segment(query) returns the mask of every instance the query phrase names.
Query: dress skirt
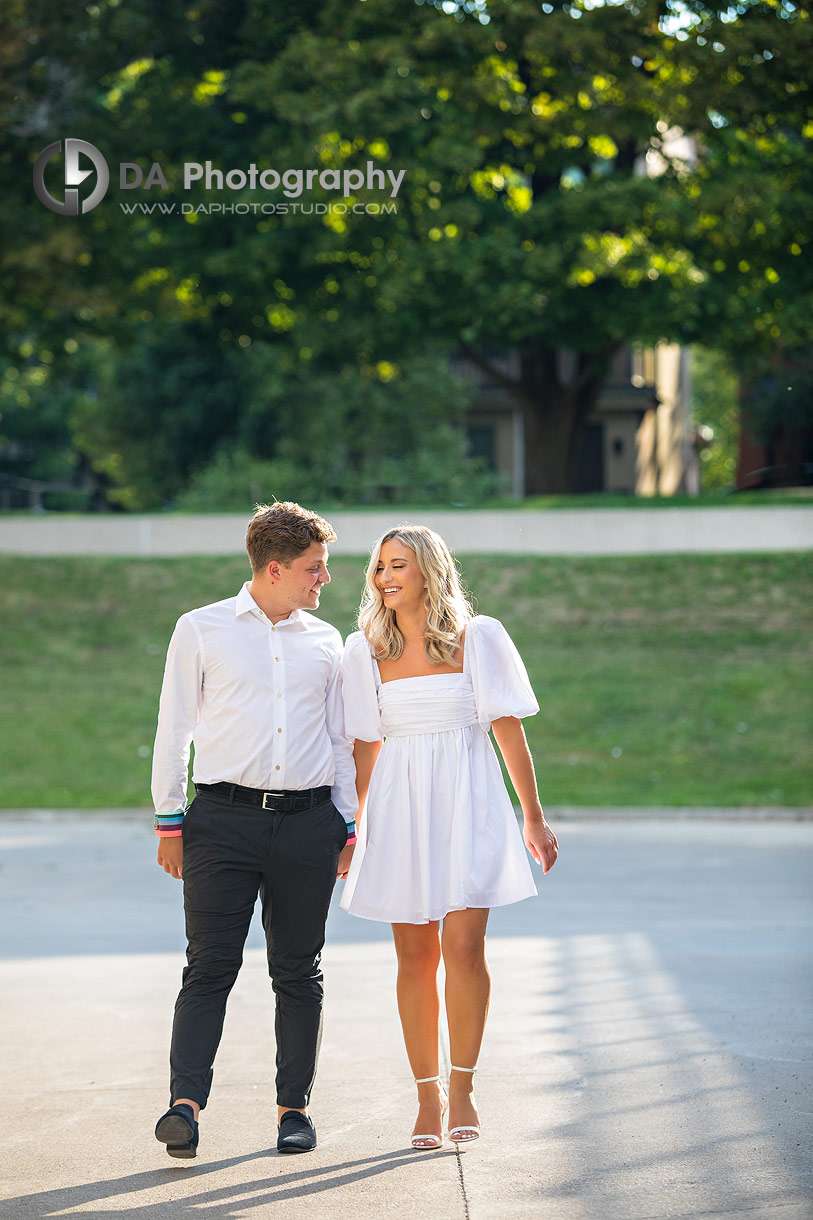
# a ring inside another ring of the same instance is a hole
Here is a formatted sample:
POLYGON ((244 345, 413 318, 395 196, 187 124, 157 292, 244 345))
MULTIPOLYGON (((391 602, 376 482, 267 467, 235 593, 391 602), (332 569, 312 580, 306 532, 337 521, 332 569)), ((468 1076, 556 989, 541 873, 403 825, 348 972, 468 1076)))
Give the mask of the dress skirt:
POLYGON ((384 742, 373 770, 357 845, 340 905, 349 913, 373 920, 419 924, 441 919, 450 912, 467 908, 489 908, 519 901, 537 893, 520 830, 490 738, 478 720, 471 675, 467 672, 400 679, 380 684, 377 692, 384 742))

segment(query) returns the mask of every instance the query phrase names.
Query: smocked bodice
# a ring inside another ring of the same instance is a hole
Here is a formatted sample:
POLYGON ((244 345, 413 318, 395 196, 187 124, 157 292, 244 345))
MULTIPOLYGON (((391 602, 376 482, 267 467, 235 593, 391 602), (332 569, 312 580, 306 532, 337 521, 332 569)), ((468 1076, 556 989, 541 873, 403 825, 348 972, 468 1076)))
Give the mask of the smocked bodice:
POLYGON ((474 690, 470 676, 466 673, 422 676, 394 680, 378 685, 378 702, 384 735, 390 737, 444 732, 466 728, 477 724, 478 720, 474 690))

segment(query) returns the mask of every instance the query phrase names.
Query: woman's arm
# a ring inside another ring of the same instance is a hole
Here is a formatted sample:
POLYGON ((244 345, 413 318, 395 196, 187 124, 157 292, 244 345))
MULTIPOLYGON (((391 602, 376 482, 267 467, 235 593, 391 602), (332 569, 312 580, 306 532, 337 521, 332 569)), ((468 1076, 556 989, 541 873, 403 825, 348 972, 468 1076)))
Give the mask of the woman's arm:
POLYGON ((506 767, 520 801, 524 818, 524 838, 527 848, 537 862, 542 864, 543 872, 549 871, 556 862, 558 847, 556 836, 545 820, 538 794, 533 763, 521 721, 514 717, 503 717, 492 722, 492 730, 505 762, 506 767))
POLYGON ((382 746, 382 741, 366 742, 356 738, 353 748, 353 753, 356 769, 356 786, 358 802, 357 826, 361 819, 364 805, 366 799, 373 767, 382 746))

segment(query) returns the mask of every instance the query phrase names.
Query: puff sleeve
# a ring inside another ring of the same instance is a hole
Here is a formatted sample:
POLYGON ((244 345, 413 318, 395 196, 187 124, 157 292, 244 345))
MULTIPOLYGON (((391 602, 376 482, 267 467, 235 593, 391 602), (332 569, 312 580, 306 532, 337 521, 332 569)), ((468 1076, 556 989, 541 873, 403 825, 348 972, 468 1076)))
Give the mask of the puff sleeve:
POLYGON ((539 708, 523 662, 510 636, 499 621, 487 616, 476 616, 467 626, 466 646, 479 723, 486 732, 494 720, 508 716, 523 718, 537 713, 539 708))
POLYGON ((375 678, 375 662, 366 639, 362 632, 354 632, 348 638, 345 645, 342 667, 342 682, 345 722, 345 734, 348 739, 372 742, 382 740, 383 734, 375 678))

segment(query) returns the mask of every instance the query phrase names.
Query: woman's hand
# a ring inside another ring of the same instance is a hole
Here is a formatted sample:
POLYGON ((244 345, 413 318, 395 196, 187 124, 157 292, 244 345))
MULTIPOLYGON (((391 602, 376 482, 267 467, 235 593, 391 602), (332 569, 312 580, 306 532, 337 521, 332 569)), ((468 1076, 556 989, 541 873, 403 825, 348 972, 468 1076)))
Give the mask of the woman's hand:
POLYGON ((526 846, 536 862, 542 864, 543 872, 548 873, 555 863, 558 855, 558 844, 555 834, 545 821, 537 790, 532 758, 527 743, 521 721, 512 717, 506 717, 493 721, 492 729, 523 810, 524 820, 523 836, 526 846))
POLYGON ((543 873, 547 873, 554 865, 558 856, 558 844, 556 836, 545 820, 543 815, 536 815, 531 818, 526 816, 524 822, 524 839, 526 846, 536 862, 542 865, 543 873))

